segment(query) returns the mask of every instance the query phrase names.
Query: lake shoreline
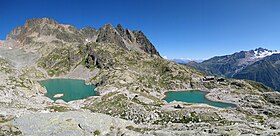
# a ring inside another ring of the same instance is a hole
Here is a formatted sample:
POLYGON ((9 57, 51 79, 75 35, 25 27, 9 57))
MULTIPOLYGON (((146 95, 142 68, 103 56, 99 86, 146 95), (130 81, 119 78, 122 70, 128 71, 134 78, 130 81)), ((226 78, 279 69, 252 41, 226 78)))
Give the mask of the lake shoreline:
POLYGON ((97 96, 98 94, 96 90, 95 91, 96 86, 92 85, 87 85, 84 80, 74 79, 64 79, 61 78, 57 79, 50 79, 38 81, 40 85, 47 89, 47 93, 44 95, 54 101, 61 99, 66 102, 68 102, 76 100, 80 100, 85 99, 91 96, 97 96), (64 96, 57 98, 53 97, 58 94, 64 94, 64 96))
POLYGON ((237 105, 232 103, 220 101, 215 100, 211 99, 211 97, 209 98, 208 94, 212 93, 210 92, 212 91, 202 90, 194 89, 196 90, 182 90, 178 91, 174 90, 164 92, 164 97, 161 99, 168 103, 172 102, 173 101, 177 101, 186 103, 195 104, 206 104, 214 107, 221 108, 233 108, 237 107, 237 105), (182 100, 174 100, 167 102, 169 101, 165 99, 168 98, 168 94, 166 93, 189 93, 193 91, 201 92, 205 93, 203 95, 203 99, 207 100, 204 102, 206 103, 202 102, 190 102, 182 100), (230 105, 225 107, 222 106, 220 107, 216 105, 230 105), (209 103, 206 102, 209 101, 209 103))

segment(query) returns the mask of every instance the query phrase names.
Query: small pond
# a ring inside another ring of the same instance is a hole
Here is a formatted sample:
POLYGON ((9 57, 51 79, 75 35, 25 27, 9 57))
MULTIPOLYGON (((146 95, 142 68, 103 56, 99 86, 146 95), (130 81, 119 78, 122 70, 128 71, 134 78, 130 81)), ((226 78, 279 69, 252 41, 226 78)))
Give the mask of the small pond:
POLYGON ((166 97, 163 99, 167 101, 167 102, 171 102, 175 100, 178 101, 192 103, 202 103, 207 104, 213 106, 222 108, 235 107, 235 105, 234 104, 218 102, 208 100, 205 96, 208 93, 206 92, 205 92, 197 90, 193 90, 189 91, 173 91, 167 92, 165 93, 166 97))
POLYGON ((68 79, 47 79, 49 80, 40 81, 40 84, 44 86, 47 90, 46 96, 53 100, 61 99, 67 102, 75 100, 83 99, 88 97, 97 95, 97 92, 93 89, 95 89, 95 86, 93 85, 86 85, 84 80, 68 79), (55 95, 61 95, 57 97, 55 95))

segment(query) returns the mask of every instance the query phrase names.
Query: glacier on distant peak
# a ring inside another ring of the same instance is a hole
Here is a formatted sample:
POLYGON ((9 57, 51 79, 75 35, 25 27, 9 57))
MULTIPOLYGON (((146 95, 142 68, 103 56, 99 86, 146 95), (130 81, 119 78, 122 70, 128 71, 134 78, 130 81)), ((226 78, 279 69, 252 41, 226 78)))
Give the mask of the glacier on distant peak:
POLYGON ((269 50, 265 49, 261 50, 256 49, 255 51, 254 49, 254 54, 253 58, 259 58, 257 59, 262 58, 269 56, 271 56, 271 55, 280 53, 280 51, 278 50, 269 50))

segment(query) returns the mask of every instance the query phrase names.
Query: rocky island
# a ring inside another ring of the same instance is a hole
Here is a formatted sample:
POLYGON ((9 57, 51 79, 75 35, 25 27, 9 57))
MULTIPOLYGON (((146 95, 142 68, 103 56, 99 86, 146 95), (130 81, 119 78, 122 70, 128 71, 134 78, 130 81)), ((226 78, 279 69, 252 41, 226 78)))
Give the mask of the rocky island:
POLYGON ((114 27, 109 23, 98 29, 89 27, 80 29, 68 24, 60 24, 51 18, 36 18, 27 21, 23 26, 19 26, 12 30, 5 40, 0 42, 0 135, 125 135, 280 135, 280 93, 273 91, 268 87, 260 83, 248 80, 226 79, 220 82, 215 79, 211 81, 202 81, 206 75, 190 67, 183 66, 162 58, 154 46, 141 31, 125 29, 120 25, 114 27), (88 97, 84 99, 67 102, 62 100, 54 101, 44 95, 47 91, 38 81, 57 78, 78 79, 85 80, 87 84, 95 85, 99 95, 88 97), (225 108, 220 108, 204 104, 180 102, 175 101, 168 103, 163 99, 167 91, 185 91, 187 90, 200 90, 209 92, 206 96, 209 100, 234 104, 237 107, 225 108))

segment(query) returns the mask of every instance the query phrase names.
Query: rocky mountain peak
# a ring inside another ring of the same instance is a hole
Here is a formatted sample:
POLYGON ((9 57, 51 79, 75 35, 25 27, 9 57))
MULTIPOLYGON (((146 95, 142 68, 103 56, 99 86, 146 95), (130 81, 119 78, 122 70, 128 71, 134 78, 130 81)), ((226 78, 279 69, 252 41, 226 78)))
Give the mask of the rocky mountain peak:
POLYGON ((49 24, 54 25, 58 24, 56 21, 50 18, 33 18, 35 19, 27 20, 24 26, 25 27, 33 27, 39 25, 49 24))
POLYGON ((124 30, 124 29, 121 24, 118 24, 116 28, 118 30, 124 30))
POLYGON ((96 41, 96 38, 98 34, 98 32, 95 28, 89 27, 84 27, 86 28, 82 28, 80 31, 80 32, 83 36, 85 38, 86 42, 92 41, 96 41))
POLYGON ((128 29, 125 29, 125 34, 129 40, 133 43, 135 43, 136 38, 135 37, 133 33, 128 29))
POLYGON ((261 51, 268 50, 268 49, 260 47, 258 48, 256 48, 255 51, 261 51))
POLYGON ((92 42, 105 43, 109 43, 113 45, 116 45, 128 50, 133 50, 143 52, 150 54, 157 55, 159 56, 159 54, 155 48, 142 31, 131 31, 128 29, 124 29, 119 23, 116 28, 111 24, 106 24, 102 27, 97 30, 93 28, 89 27, 84 28, 79 30, 75 27, 71 25, 61 24, 52 19, 48 18, 35 18, 30 20, 27 20, 23 27, 21 26, 15 28, 7 37, 7 39, 11 39, 19 42, 23 46, 27 46, 33 42, 37 42, 49 43, 53 41, 62 41, 65 43, 85 43, 92 42))
POLYGON ((115 43, 120 46, 126 49, 134 49, 141 48, 139 49, 147 53, 160 56, 159 54, 152 43, 149 41, 142 31, 139 31, 135 30, 131 32, 129 29, 124 29, 119 23, 115 29, 111 24, 106 24, 106 25, 99 29, 99 34, 96 40, 96 42, 111 43, 115 43))
POLYGON ((122 24, 118 24, 116 28, 116 29, 121 36, 124 36, 125 32, 124 28, 120 25, 122 24))
POLYGON ((273 55, 273 54, 277 54, 280 53, 280 51, 274 50, 270 50, 263 48, 260 47, 258 48, 253 51, 250 52, 253 52, 254 55, 253 58, 262 58, 273 55))
POLYGON ((113 43, 126 49, 127 49, 127 48, 124 42, 122 37, 121 36, 117 31, 112 25, 113 24, 107 24, 105 25, 99 29, 99 33, 97 37, 96 42, 107 43, 113 43))
POLYGON ((90 27, 85 27, 81 29, 79 30, 81 31, 98 31, 94 28, 90 27))
POLYGON ((142 31, 139 31, 135 30, 132 32, 136 38, 136 43, 140 45, 140 48, 146 52, 151 53, 149 54, 154 54, 160 56, 158 52, 155 48, 153 44, 149 41, 142 31))
POLYGON ((122 37, 123 37, 125 41, 131 44, 131 43, 135 43, 135 36, 134 35, 128 28, 124 29, 121 25, 122 24, 118 24, 116 28, 116 29, 121 36, 122 37))
POLYGON ((105 24, 102 28, 101 26, 100 30, 104 29, 102 30, 111 30, 115 29, 113 25, 109 23, 107 24, 105 24))
POLYGON ((271 51, 265 48, 259 47, 260 48, 256 48, 254 51, 260 52, 269 51, 271 51))
POLYGON ((23 29, 23 27, 21 26, 19 26, 15 28, 10 32, 11 33, 7 35, 6 39, 9 40, 16 39, 16 37, 18 37, 21 33, 23 29))

